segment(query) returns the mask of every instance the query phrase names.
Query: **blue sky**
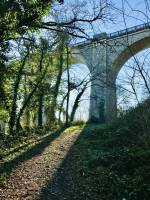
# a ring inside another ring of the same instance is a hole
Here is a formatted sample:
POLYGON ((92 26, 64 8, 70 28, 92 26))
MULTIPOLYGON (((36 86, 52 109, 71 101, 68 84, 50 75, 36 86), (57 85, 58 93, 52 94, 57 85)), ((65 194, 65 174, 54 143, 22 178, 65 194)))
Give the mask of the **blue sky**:
POLYGON ((100 31, 109 33, 121 30, 126 28, 127 27, 125 26, 130 27, 145 23, 148 21, 149 21, 150 13, 148 6, 146 6, 145 0, 127 0, 129 1, 123 0, 112 0, 113 5, 114 9, 113 8, 111 12, 112 14, 113 22, 107 22, 103 25, 100 25, 100 27, 95 27, 95 33, 96 31, 100 32, 100 31), (123 14, 124 12, 124 16, 123 14))
MULTIPOLYGON (((111 19, 113 19, 113 22, 107 20, 104 24, 101 20, 100 23, 96 22, 94 26, 94 33, 96 34, 101 32, 105 32, 109 33, 117 31, 126 28, 125 23, 126 22, 127 27, 130 27, 144 23, 146 23, 149 19, 150 15, 149 8, 150 7, 146 6, 146 2, 150 0, 107 0, 109 2, 111 1, 112 6, 111 7, 110 11, 111 15, 111 19), (125 22, 124 22, 123 14, 123 10, 125 11, 124 13, 125 18, 125 22)), ((58 6, 54 6, 54 8, 61 11, 59 16, 62 17, 66 18, 74 13, 77 13, 77 16, 82 16, 87 13, 91 12, 92 14, 92 7, 94 7, 94 5, 99 5, 99 2, 105 2, 106 0, 65 0, 63 5, 55 4, 58 6)), ((88 34, 93 35, 91 28, 86 26, 82 24, 85 28, 88 34)))
MULTIPOLYGON (((112 0, 113 5, 113 9, 111 11, 113 21, 107 21, 104 23, 97 23, 97 21, 94 25, 94 34, 97 34, 101 32, 105 32, 110 33, 124 29, 127 27, 130 27, 138 25, 145 23, 149 21, 150 14, 150 10, 148 6, 146 6, 146 2, 149 1, 149 5, 150 4, 150 0, 116 0, 112 0)), ((90 90, 88 89, 86 93, 84 94, 82 99, 87 99, 83 101, 80 104, 78 111, 76 115, 76 118, 81 119, 85 119, 85 121, 88 117, 89 101, 90 90)), ((82 65, 78 65, 74 75, 77 77, 80 76, 84 76, 88 73, 88 69, 84 66, 82 65), (82 68, 81 70, 79 69, 82 68)), ((119 73, 118 77, 120 80, 116 82, 119 84, 123 81, 127 80, 126 71, 125 66, 123 66, 119 73)), ((77 3, 77 2, 81 3, 81 1, 84 8, 85 1, 83 0, 66 0, 65 3, 64 7, 68 4, 75 2, 77 3)), ((97 2, 101 0, 85 0, 90 2, 86 8, 85 11, 90 11, 91 7, 89 7, 93 4, 89 4, 92 2, 97 2)), ((72 93, 70 100, 71 105, 73 105, 73 101, 76 94, 77 93, 72 93)), ((138 87, 137 87, 139 94, 139 99, 140 99, 144 98, 141 96, 142 92, 142 88, 138 87)), ((130 104, 135 106, 135 101, 134 96, 132 100, 130 97, 131 101, 130 104)), ((93 30, 88 29, 87 32, 91 35, 93 35, 93 30)), ((129 64, 133 62, 131 57, 126 64, 131 65, 129 64)), ((137 56, 138 59, 143 54, 143 52, 140 52, 137 56)), ((127 89, 131 90, 130 86, 126 85, 127 89)), ((67 10, 68 13, 71 10, 67 10)), ((149 48, 147 51, 149 51, 150 52, 149 48)))

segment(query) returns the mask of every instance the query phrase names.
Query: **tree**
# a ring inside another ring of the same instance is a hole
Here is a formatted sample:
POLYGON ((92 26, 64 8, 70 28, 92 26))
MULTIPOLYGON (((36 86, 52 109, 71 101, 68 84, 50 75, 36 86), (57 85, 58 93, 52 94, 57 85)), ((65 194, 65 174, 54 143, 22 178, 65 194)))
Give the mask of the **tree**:
MULTIPOLYGON (((1 13, 0 22, 1 28, 0 33, 0 71, 1 75, 0 82, 0 90, 2 99, 9 113, 9 124, 10 132, 13 133, 15 129, 19 130, 21 126, 21 119, 25 113, 26 117, 30 118, 30 107, 34 107, 31 102, 33 99, 38 107, 38 125, 43 126, 43 109, 45 102, 44 97, 48 98, 48 96, 43 89, 47 83, 44 79, 48 74, 46 68, 52 67, 51 63, 44 63, 48 61, 47 56, 50 55, 41 45, 41 49, 37 47, 39 42, 41 33, 45 37, 43 30, 49 30, 52 35, 52 41, 55 41, 55 33, 57 33, 58 39, 58 43, 52 53, 55 58, 55 64, 57 59, 56 69, 52 76, 51 85, 51 90, 53 87, 53 91, 49 95, 51 99, 47 105, 50 109, 51 117, 49 120, 55 121, 55 113, 57 109, 57 100, 59 95, 62 75, 64 69, 66 66, 69 73, 68 39, 69 35, 81 38, 87 38, 88 36, 81 24, 91 25, 97 20, 101 20, 108 14, 104 11, 109 5, 105 0, 92 9, 94 10, 90 13, 86 19, 84 15, 84 11, 79 12, 81 7, 81 4, 74 5, 71 9, 72 14, 64 18, 63 12, 59 13, 58 12, 55 6, 52 9, 51 4, 55 1, 23 1, 25 0, 17 1, 2 1, 0 4, 1 13), (10 94, 6 88, 6 85, 14 91, 10 94), (9 76, 11 81, 7 84, 6 84, 5 77, 7 81, 9 76), (14 48, 15 44, 19 48, 21 52, 14 48), (34 68, 35 73, 33 75, 30 68, 34 68), (42 17, 48 15, 49 12, 50 17, 44 18, 42 17), (9 93, 9 99, 5 95, 9 93), (55 52, 58 56, 54 56, 55 52), (17 54, 14 57, 13 54, 17 54), (35 58, 39 58, 36 61, 35 58), (40 33, 38 37, 38 33, 40 33)), ((68 92, 70 89, 70 82, 68 78, 68 92)), ((68 106, 69 104, 69 92, 67 95, 68 106)), ((57 2, 63 3, 63 1, 59 1, 57 2)), ((65 109, 68 113, 68 108, 65 109)), ((67 122, 68 117, 66 119, 67 122)))
POLYGON ((31 80, 35 82, 34 83, 30 85, 30 91, 26 95, 22 103, 22 107, 20 109, 18 113, 17 122, 16 124, 17 130, 20 128, 20 120, 25 110, 29 105, 30 102, 34 95, 36 98, 37 96, 36 100, 38 103, 37 105, 38 109, 37 114, 38 112, 38 126, 41 127, 42 127, 43 121, 43 111, 44 97, 45 93, 43 89, 44 89, 44 83, 45 83, 44 79, 45 79, 47 74, 50 73, 51 69, 51 63, 50 61, 51 57, 50 53, 52 50, 53 46, 55 43, 56 42, 48 43, 49 42, 45 39, 41 38, 40 42, 37 46, 37 48, 36 50, 31 56, 28 64, 31 66, 33 65, 34 69, 34 71, 32 75, 31 70, 30 71, 31 80))
POLYGON ((56 120, 55 114, 57 105, 57 100, 59 93, 59 91, 61 83, 62 74, 65 67, 65 59, 66 47, 67 35, 62 33, 59 33, 58 36, 58 44, 54 52, 54 55, 56 52, 55 59, 57 59, 56 64, 56 70, 58 71, 57 73, 56 80, 54 86, 52 98, 52 100, 49 112, 49 124, 53 124, 56 120))
POLYGON ((15 82, 14 80, 13 91, 13 99, 11 109, 10 116, 9 125, 10 133, 13 134, 15 123, 16 118, 17 104, 18 91, 19 89, 21 78, 22 80, 23 71, 25 67, 26 62, 30 52, 30 47, 27 45, 25 52, 22 53, 25 54, 21 60, 18 71, 16 77, 15 82))

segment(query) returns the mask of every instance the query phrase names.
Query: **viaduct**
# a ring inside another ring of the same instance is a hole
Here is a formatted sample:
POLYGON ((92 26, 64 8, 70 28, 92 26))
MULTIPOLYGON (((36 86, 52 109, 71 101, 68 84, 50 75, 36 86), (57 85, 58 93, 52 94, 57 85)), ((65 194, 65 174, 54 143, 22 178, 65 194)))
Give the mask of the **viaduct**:
POLYGON ((116 79, 119 72, 122 67, 129 58, 133 56, 140 51, 150 47, 150 23, 140 25, 113 33, 109 34, 103 33, 96 35, 91 39, 81 43, 79 43, 73 46, 72 51, 76 58, 76 62, 86 64, 90 71, 92 77, 91 86, 90 104, 89 119, 90 121, 102 123, 109 122, 116 117, 117 104, 116 106, 116 79))

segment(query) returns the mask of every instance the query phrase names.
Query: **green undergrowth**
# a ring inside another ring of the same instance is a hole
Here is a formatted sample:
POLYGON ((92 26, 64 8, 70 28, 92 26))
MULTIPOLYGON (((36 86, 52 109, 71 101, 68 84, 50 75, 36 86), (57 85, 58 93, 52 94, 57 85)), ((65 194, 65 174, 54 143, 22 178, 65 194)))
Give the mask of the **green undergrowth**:
POLYGON ((22 147, 27 146, 30 144, 35 142, 39 140, 47 134, 47 131, 43 129, 35 129, 31 130, 23 130, 13 135, 5 135, 1 136, 0 145, 0 159, 2 159, 2 158, 7 156, 5 155, 11 154, 16 151, 16 152, 20 149, 22 149, 22 147))
MULTIPOLYGON (((0 186, 2 185, 3 186, 7 180, 12 170, 16 168, 19 164, 27 159, 34 157, 34 155, 38 154, 43 149, 50 144, 50 143, 53 139, 57 138, 62 131, 66 129, 65 127, 60 128, 56 127, 55 128, 54 130, 48 131, 44 129, 39 129, 39 128, 31 130, 24 130, 13 136, 11 135, 7 135, 0 139, 0 186)), ((68 133, 74 131, 78 131, 82 129, 84 125, 84 123, 80 121, 76 121, 73 126, 69 127, 67 130, 68 133)))
POLYGON ((75 120, 70 124, 73 126, 80 126, 81 127, 85 125, 85 121, 83 120, 75 120))
POLYGON ((77 131, 81 131, 85 126, 85 124, 81 124, 79 125, 73 125, 66 129, 65 132, 67 132, 69 135, 70 132, 77 131))
POLYGON ((119 119, 115 122, 111 124, 107 125, 94 125, 94 124, 85 126, 81 135, 76 142, 73 148, 73 152, 79 155, 78 164, 76 167, 76 175, 78 180, 79 188, 79 192, 81 195, 80 199, 95 200, 150 200, 150 102, 148 101, 138 107, 127 112, 126 115, 119 119))
POLYGON ((53 133, 53 131, 49 131, 49 132, 43 129, 36 129, 28 131, 23 131, 13 136, 6 135, 0 142, 0 185, 3 185, 7 179, 11 171, 14 167, 14 166, 18 164, 24 160, 26 155, 26 152, 30 151, 39 144, 47 138, 53 133))

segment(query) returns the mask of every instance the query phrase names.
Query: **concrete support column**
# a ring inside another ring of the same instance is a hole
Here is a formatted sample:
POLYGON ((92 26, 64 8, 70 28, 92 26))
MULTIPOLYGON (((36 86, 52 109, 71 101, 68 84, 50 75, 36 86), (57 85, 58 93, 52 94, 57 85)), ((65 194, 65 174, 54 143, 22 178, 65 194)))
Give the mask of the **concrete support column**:
POLYGON ((93 78, 92 77, 91 88, 90 103, 90 107, 89 118, 90 122, 94 122, 103 123, 106 121, 105 110, 105 78, 106 76, 104 72, 97 72, 97 74, 92 74, 93 78))
POLYGON ((102 72, 97 76, 94 74, 92 74, 93 78, 91 84, 90 106, 90 110, 89 117, 90 122, 96 122, 101 123, 110 122, 114 119, 116 118, 117 111, 117 107, 116 100, 117 102, 116 95, 116 83, 115 85, 116 79, 116 75, 110 70, 108 71, 107 69, 107 73, 102 72))
POLYGON ((117 115, 117 105, 116 88, 116 75, 112 70, 108 70, 110 71, 107 71, 107 80, 106 89, 106 93, 105 100, 106 98, 105 110, 106 122, 110 122, 115 119, 116 119, 117 115))

